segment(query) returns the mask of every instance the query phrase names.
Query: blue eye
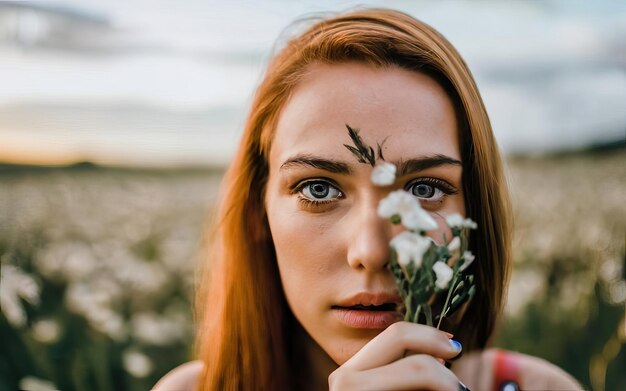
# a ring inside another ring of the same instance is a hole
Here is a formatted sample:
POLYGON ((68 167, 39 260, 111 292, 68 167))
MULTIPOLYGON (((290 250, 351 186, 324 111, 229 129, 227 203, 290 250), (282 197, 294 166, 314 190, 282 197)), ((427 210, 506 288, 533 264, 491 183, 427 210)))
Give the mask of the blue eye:
POLYGON ((438 192, 443 193, 442 191, 430 185, 423 183, 419 183, 412 186, 412 194, 418 197, 423 198, 431 198, 438 192))
POLYGON ((455 189, 445 182, 432 178, 423 178, 413 182, 407 186, 406 190, 423 201, 431 202, 440 201, 447 195, 456 193, 455 189))
POLYGON ((343 193, 326 181, 317 180, 313 181, 305 182, 301 187, 301 192, 308 200, 316 202, 317 201, 329 201, 341 197, 343 193))

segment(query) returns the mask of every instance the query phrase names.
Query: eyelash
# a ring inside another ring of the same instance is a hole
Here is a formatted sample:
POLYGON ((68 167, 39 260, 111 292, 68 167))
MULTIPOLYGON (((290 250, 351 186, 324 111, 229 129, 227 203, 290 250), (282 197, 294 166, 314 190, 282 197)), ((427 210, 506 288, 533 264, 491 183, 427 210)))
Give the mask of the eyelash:
POLYGON ((298 197, 298 203, 305 208, 308 207, 312 208, 319 207, 332 203, 335 200, 328 200, 314 201, 304 197, 300 197, 299 199, 298 197))
POLYGON ((405 187, 405 191, 409 191, 410 187, 420 184, 426 184, 432 186, 436 189, 442 191, 443 195, 440 200, 431 200, 423 198, 420 198, 420 202, 429 203, 442 203, 447 195, 452 195, 457 194, 458 190, 447 182, 439 179, 427 177, 425 178, 420 178, 411 182, 405 187))
POLYGON ((330 186, 336 188, 339 192, 341 198, 344 194, 339 190, 338 186, 334 184, 331 180, 324 178, 319 178, 317 179, 307 180, 299 183, 294 186, 290 189, 292 194, 298 193, 298 203, 302 206, 306 208, 310 208, 321 207, 327 205, 336 201, 336 199, 320 200, 312 200, 302 195, 303 189, 308 185, 318 182, 323 182, 330 186))
MULTIPOLYGON (((323 207, 336 201, 336 199, 320 200, 312 200, 302 195, 302 192, 305 187, 316 182, 325 182, 326 184, 335 188, 339 191, 340 198, 344 196, 340 189, 333 182, 325 178, 320 178, 318 179, 306 180, 291 187, 291 193, 294 194, 298 193, 298 201, 301 206, 310 208, 323 207)), ((458 190, 447 182, 439 179, 426 177, 427 178, 420 178, 409 183, 405 188, 406 192, 413 186, 419 184, 427 184, 443 192, 444 196, 439 200, 434 201, 430 201, 427 199, 420 198, 420 202, 443 203, 445 196, 457 194, 458 190)))

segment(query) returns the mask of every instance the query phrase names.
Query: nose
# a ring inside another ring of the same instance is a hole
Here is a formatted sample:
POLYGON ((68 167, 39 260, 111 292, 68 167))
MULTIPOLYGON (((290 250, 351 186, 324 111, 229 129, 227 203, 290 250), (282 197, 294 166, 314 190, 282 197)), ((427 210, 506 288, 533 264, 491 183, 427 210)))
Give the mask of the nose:
POLYGON ((364 269, 370 271, 379 271, 385 269, 389 260, 390 251, 389 244, 392 232, 392 227, 390 222, 378 216, 377 213, 376 202, 371 204, 364 205, 355 212, 350 224, 350 239, 348 247, 347 256, 348 264, 355 269, 364 269))

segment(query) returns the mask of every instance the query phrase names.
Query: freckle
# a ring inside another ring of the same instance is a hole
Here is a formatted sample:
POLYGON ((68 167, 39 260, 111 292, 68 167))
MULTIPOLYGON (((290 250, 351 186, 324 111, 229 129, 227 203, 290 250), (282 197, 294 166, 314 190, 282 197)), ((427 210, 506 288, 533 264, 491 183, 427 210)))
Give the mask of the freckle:
POLYGON ((327 231, 331 226, 331 223, 319 223, 317 227, 317 231, 323 233, 327 231))
POLYGON ((326 263, 323 263, 318 265, 316 272, 319 275, 323 275, 327 274, 329 269, 326 263))

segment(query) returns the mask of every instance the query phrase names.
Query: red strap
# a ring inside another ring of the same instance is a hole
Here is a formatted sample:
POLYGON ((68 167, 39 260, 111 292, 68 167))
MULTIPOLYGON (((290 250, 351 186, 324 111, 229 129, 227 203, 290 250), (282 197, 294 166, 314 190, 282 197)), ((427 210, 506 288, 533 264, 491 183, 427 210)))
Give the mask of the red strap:
POLYGON ((519 363, 515 354, 510 352, 497 349, 495 350, 494 369, 494 381, 492 389, 500 391, 506 383, 513 383, 519 388, 519 380, 520 376, 519 369, 519 363))

